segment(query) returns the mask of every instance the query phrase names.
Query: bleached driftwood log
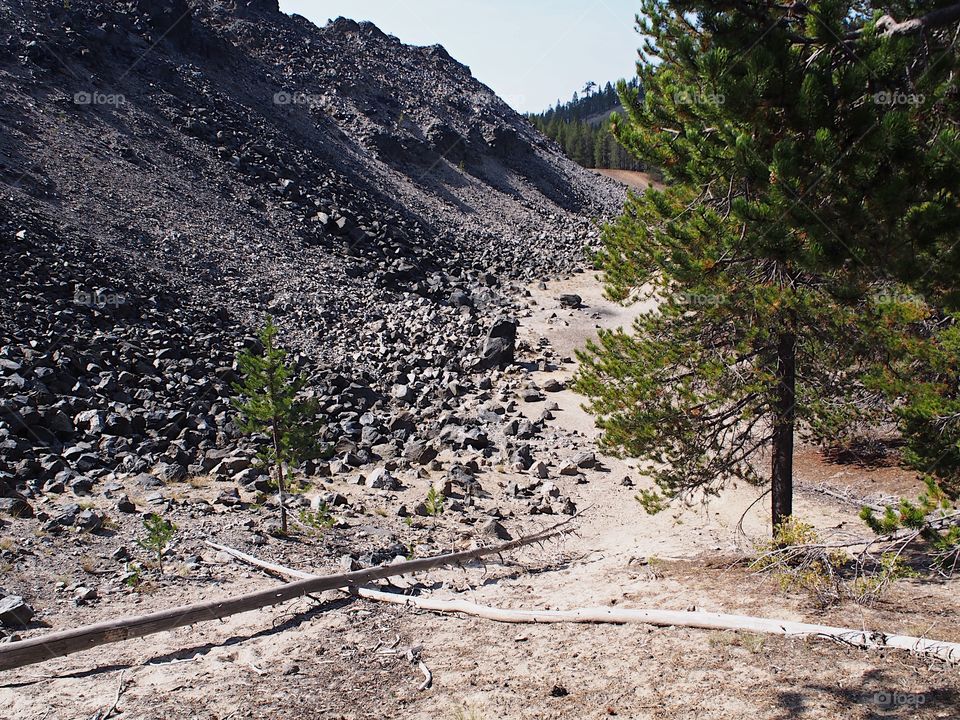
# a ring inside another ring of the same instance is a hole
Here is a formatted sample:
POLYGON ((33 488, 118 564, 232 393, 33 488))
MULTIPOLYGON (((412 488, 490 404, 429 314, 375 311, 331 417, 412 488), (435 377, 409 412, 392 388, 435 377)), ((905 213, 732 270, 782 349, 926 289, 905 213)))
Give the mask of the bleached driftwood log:
POLYGON ((354 587, 380 579, 466 563, 488 556, 500 554, 521 547, 545 541, 565 532, 564 527, 574 520, 574 516, 541 532, 496 545, 376 567, 359 571, 327 576, 312 576, 282 586, 228 598, 197 603, 134 617, 122 618, 47 634, 33 638, 0 645, 0 671, 24 666, 86 650, 101 645, 144 636, 196 623, 220 619, 236 614, 274 605, 322 591, 354 587))
MULTIPOLYGON (((403 605, 433 612, 462 614, 504 623, 588 623, 643 624, 721 630, 737 630, 800 637, 821 637, 864 649, 898 649, 936 658, 949 663, 960 663, 960 643, 944 642, 918 637, 889 634, 882 632, 718 613, 678 611, 656 609, 584 608, 569 610, 539 610, 507 609, 483 605, 461 600, 444 600, 403 595, 362 587, 352 587, 349 591, 367 599, 403 605)), ((291 568, 268 562, 224 546, 214 546, 249 564, 289 577, 304 578, 317 577, 291 568)))

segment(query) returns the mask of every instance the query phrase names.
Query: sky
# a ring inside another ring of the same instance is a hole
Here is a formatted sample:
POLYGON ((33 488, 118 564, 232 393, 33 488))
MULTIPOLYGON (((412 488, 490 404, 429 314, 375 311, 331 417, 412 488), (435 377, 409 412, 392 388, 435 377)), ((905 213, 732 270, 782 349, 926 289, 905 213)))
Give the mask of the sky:
POLYGON ((455 59, 470 67, 473 74, 519 112, 539 112, 553 105, 558 99, 567 100, 590 80, 601 84, 634 75, 640 38, 634 30, 634 17, 639 8, 638 0, 279 0, 283 12, 300 14, 321 26, 338 16, 373 21, 380 29, 410 45, 442 44, 455 59))

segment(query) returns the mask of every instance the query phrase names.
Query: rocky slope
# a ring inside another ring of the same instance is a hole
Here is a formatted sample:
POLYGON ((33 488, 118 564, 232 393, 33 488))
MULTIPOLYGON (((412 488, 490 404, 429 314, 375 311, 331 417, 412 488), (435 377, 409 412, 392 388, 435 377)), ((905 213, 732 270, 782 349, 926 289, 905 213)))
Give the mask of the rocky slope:
POLYGON ((84 494, 129 476, 162 482, 189 474, 246 472, 246 453, 231 453, 238 439, 227 406, 234 356, 266 312, 274 315, 322 404, 340 465, 359 466, 394 456, 421 457, 425 442, 490 444, 478 421, 456 415, 465 396, 479 397, 502 357, 490 357, 504 339, 484 340, 495 319, 508 310, 519 282, 575 268, 596 233, 594 221, 617 211, 624 191, 572 164, 440 47, 409 48, 370 25, 340 19, 323 28, 283 14, 271 0, 139 0, 121 3, 0 1, 0 232, 5 250, 0 258, 0 492, 7 512, 28 513, 32 496, 65 492, 84 494))

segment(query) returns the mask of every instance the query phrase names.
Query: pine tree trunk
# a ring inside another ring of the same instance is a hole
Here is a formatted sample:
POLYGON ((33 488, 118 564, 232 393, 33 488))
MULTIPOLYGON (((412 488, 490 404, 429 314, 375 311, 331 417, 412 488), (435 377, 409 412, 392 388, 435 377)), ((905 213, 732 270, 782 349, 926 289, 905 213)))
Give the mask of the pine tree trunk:
POLYGON ((774 535, 778 525, 792 513, 793 466, 796 389, 796 352, 797 340, 793 327, 788 331, 780 333, 777 350, 777 372, 778 382, 773 433, 771 488, 772 528, 774 535))
POLYGON ((281 532, 286 536, 288 529, 286 511, 284 503, 284 488, 283 465, 280 452, 280 445, 278 425, 278 420, 274 418, 273 427, 273 440, 276 460, 278 501, 280 513, 281 532))

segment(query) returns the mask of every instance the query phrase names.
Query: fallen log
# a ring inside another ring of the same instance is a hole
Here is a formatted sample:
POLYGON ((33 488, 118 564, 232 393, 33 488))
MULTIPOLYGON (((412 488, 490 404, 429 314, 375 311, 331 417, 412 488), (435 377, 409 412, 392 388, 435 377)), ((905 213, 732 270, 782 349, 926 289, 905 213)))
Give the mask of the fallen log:
POLYGON ((864 649, 896 649, 936 658, 949 663, 960 663, 960 643, 943 642, 924 638, 888 634, 881 632, 720 613, 677 611, 654 609, 586 608, 553 611, 504 609, 460 600, 440 600, 428 598, 418 598, 364 588, 356 588, 357 594, 367 599, 405 605, 422 610, 469 615, 504 623, 588 623, 643 624, 665 627, 670 626, 720 630, 737 630, 800 637, 821 637, 864 649))
MULTIPOLYGON (((898 649, 956 664, 960 663, 960 643, 945 642, 911 636, 905 636, 873 631, 719 613, 662 610, 658 609, 582 608, 570 610, 540 610, 506 609, 460 600, 443 600, 411 596, 354 586, 348 591, 366 599, 402 605, 426 611, 467 615, 504 623, 579 623, 642 624, 720 630, 738 630, 798 637, 821 637, 863 649, 898 649)), ((299 578, 317 577, 288 567, 265 561, 224 546, 217 547, 243 561, 274 573, 299 578)))
POLYGON ((221 619, 232 615, 278 604, 314 593, 341 588, 348 588, 390 577, 426 571, 434 568, 461 564, 545 541, 565 532, 564 528, 578 516, 574 516, 543 531, 500 544, 329 576, 313 576, 275 588, 258 591, 225 599, 202 602, 134 617, 123 618, 51 633, 36 637, 0 645, 0 671, 16 668, 90 649, 105 644, 127 640, 202 622, 221 619))

